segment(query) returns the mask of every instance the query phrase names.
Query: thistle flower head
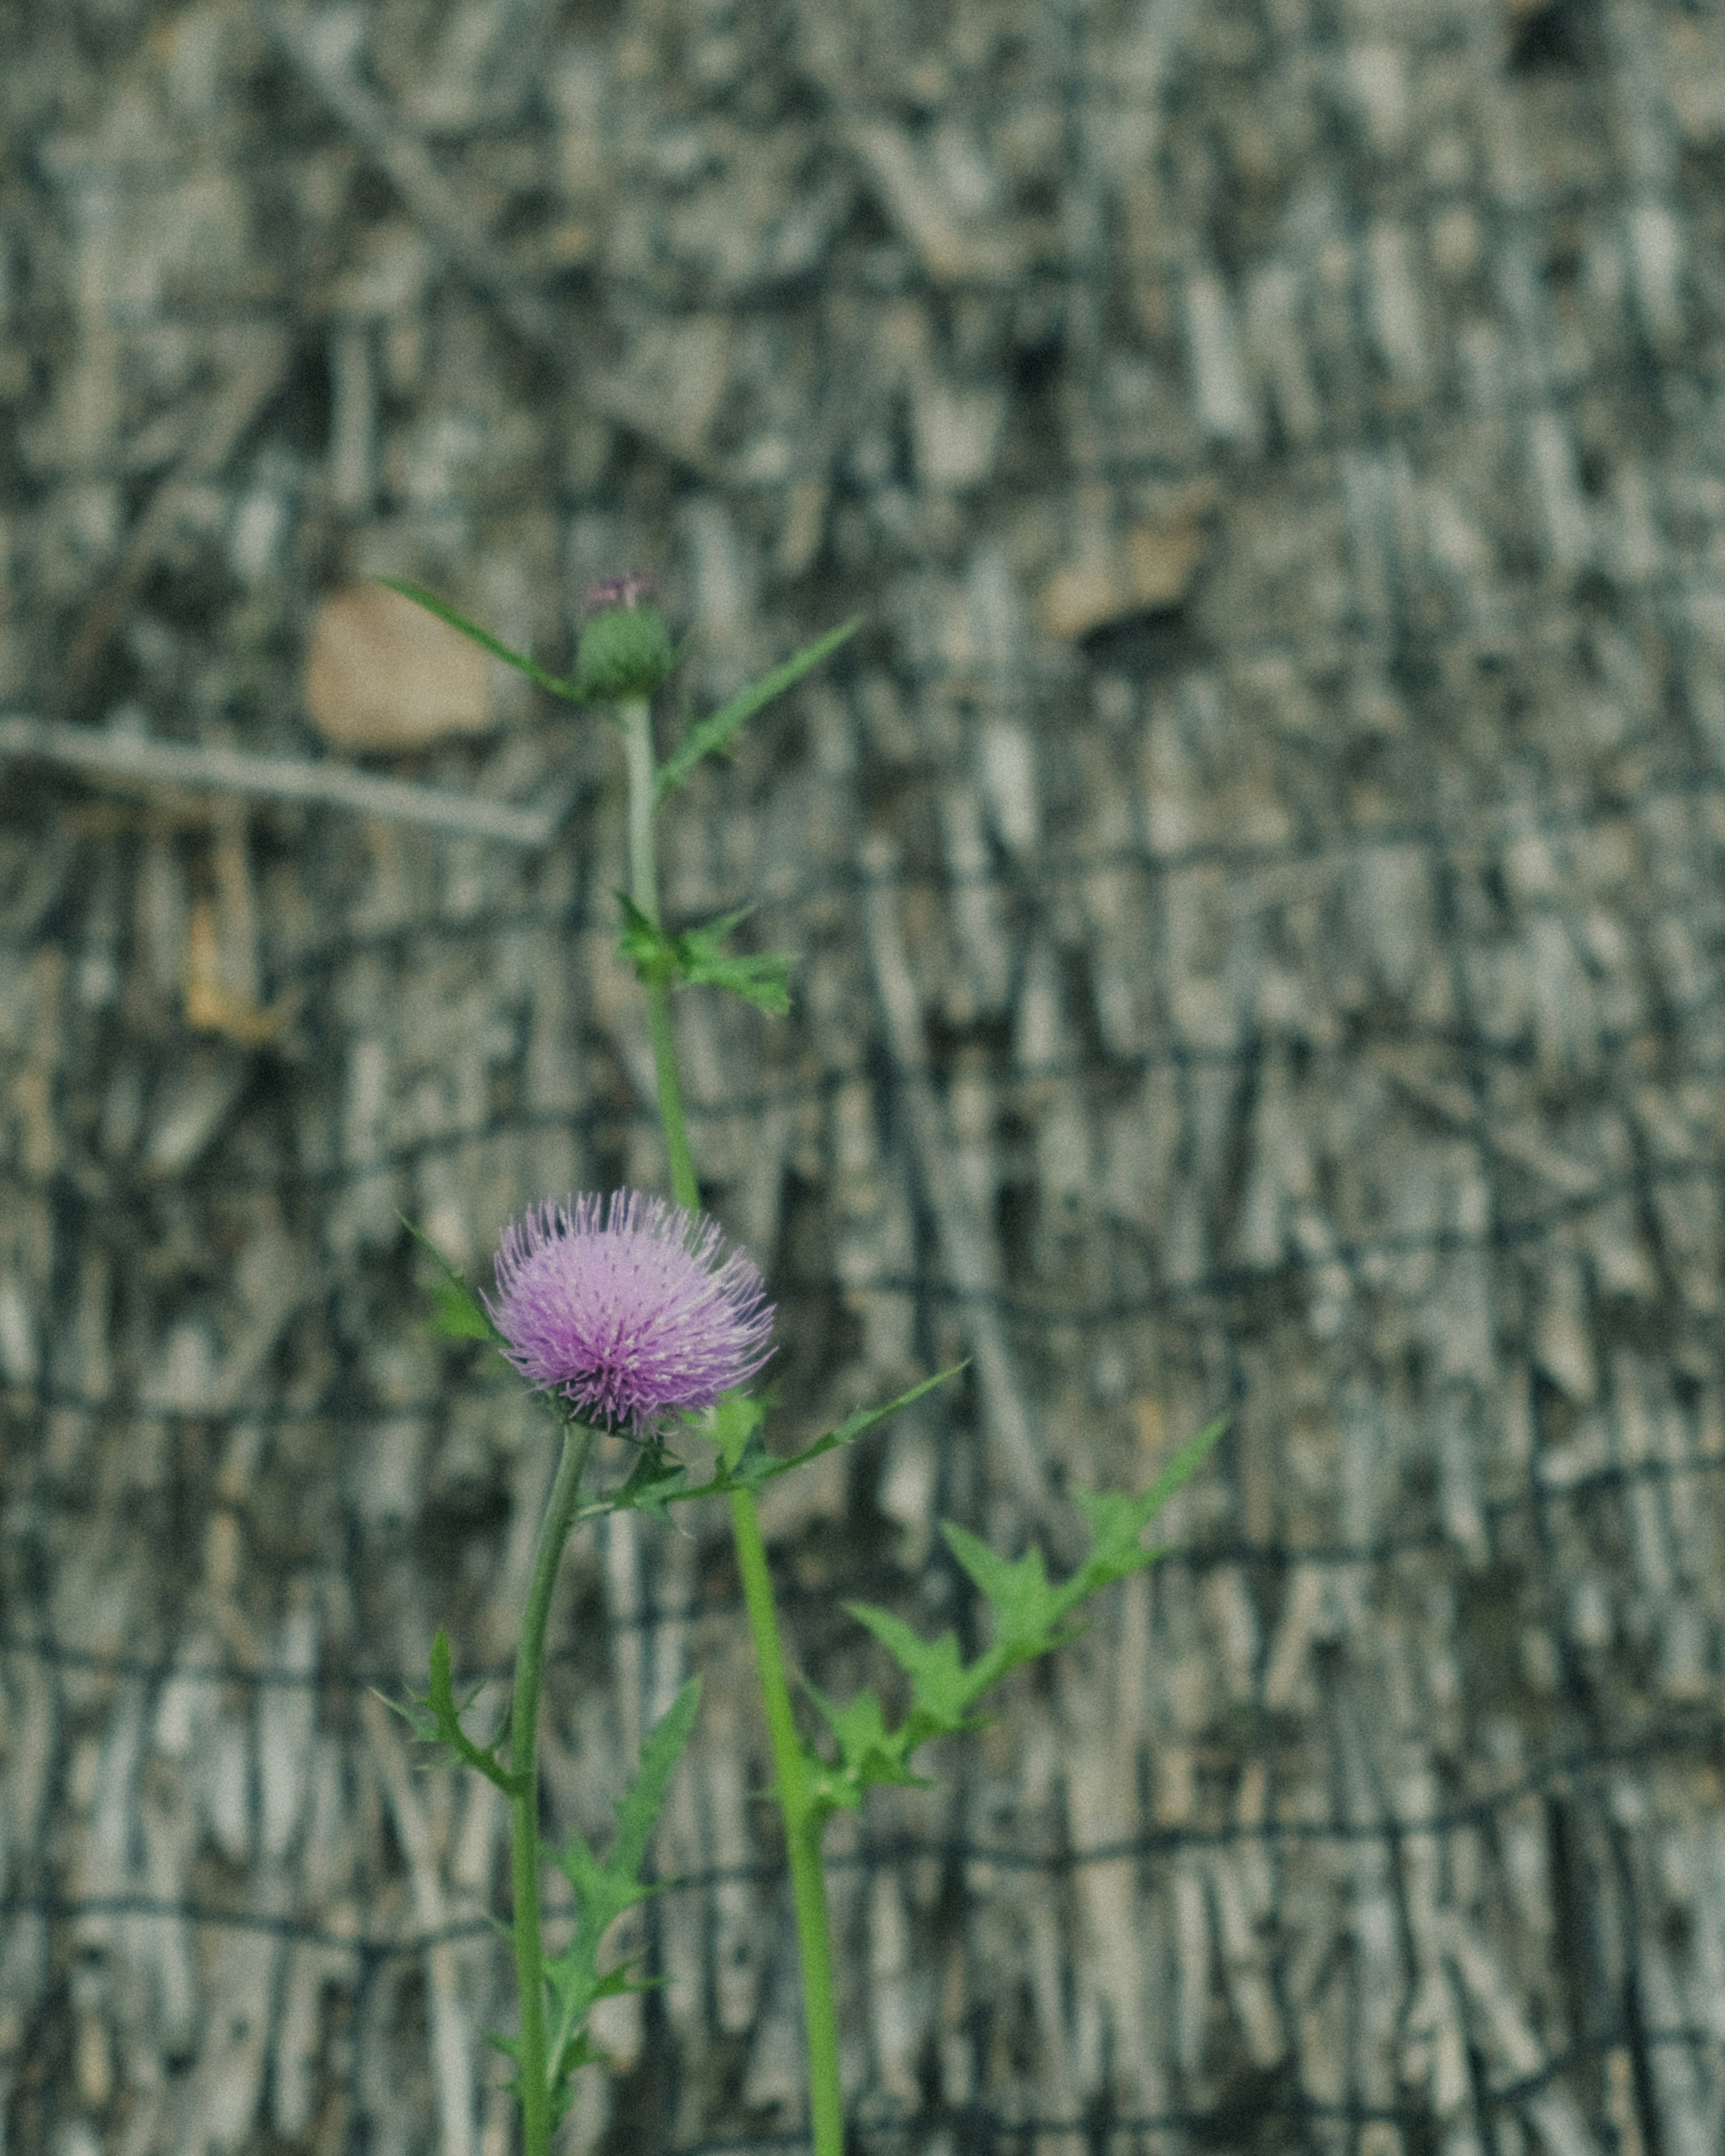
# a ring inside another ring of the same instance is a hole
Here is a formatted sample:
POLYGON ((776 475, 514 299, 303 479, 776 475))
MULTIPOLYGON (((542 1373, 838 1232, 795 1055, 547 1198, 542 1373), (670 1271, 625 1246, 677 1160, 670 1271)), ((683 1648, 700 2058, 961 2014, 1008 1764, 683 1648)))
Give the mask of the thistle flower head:
POLYGON ((559 1392, 585 1417, 644 1435, 680 1410, 705 1409, 759 1370, 770 1353, 773 1317, 758 1270, 740 1248, 723 1255, 723 1235, 716 1222, 661 1199, 624 1189, 606 1199, 593 1194, 536 1206, 505 1231, 496 1264, 495 1298, 485 1298, 513 1363, 535 1387, 559 1392))
POLYGON ((654 588, 649 578, 631 572, 595 585, 584 595, 583 608, 587 619, 578 648, 574 683, 578 700, 591 704, 614 704, 650 697, 671 672, 675 659, 668 628, 660 613, 650 602, 654 588))

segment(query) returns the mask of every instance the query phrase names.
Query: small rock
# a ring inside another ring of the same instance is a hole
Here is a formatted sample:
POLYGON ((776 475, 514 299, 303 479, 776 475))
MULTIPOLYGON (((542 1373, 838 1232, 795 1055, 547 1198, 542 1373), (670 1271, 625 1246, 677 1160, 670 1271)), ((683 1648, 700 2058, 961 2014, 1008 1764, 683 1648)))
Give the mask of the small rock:
POLYGON ((1168 612, 1182 604, 1190 588, 1206 542, 1203 526, 1195 516, 1183 516, 1165 523, 1146 523, 1132 529, 1121 542, 1105 550, 1084 554, 1050 576, 1039 596, 1038 610, 1047 629, 1063 640, 1075 640, 1109 623, 1136 613, 1168 612))
POLYGON ((342 749, 362 752, 401 752, 416 749, 450 737, 483 733, 494 725, 488 679, 490 663, 483 649, 425 609, 383 585, 365 583, 336 591, 318 603, 305 660, 304 696, 308 716, 325 740, 342 749))

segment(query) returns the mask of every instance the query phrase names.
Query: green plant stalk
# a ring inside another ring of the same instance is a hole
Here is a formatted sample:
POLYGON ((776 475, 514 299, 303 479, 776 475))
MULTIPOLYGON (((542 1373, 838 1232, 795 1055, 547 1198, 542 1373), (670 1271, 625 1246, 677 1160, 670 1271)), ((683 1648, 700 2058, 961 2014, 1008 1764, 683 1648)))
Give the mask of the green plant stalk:
MULTIPOLYGON (((628 788, 629 856, 632 902, 655 927, 660 926, 655 839, 655 775, 649 701, 644 698, 617 707, 624 735, 628 788)), ((655 1061, 659 1105, 674 1196, 677 1203, 694 1212, 700 1209, 698 1184, 681 1102, 670 1014, 669 982, 654 978, 643 979, 655 1061)))
POLYGON ((778 1784, 778 1801, 784 1820, 803 1984, 814 2156, 843 2156, 844 2122, 829 1915, 821 1854, 824 1816, 814 1802, 803 1753, 797 1734, 756 1498, 752 1491, 737 1490, 730 1496, 734 1535, 778 1784))
POLYGON ((522 2115, 524 2156, 548 2156, 551 2124, 550 2064, 547 2052, 544 1966, 539 1894, 538 1778, 536 1766, 536 1734, 542 1667, 550 1606, 562 1554, 578 1508, 579 1486, 594 1436, 591 1428, 571 1423, 565 1434, 561 1460, 540 1532, 516 1661, 511 1726, 513 1935, 521 2009, 520 2051, 516 2061, 522 2115))
MULTIPOLYGON (((829 1924, 820 1848, 822 1819, 816 1808, 795 1724, 757 1502, 753 1491, 737 1489, 730 1496, 734 1535, 784 1822, 802 1968, 814 2156, 843 2156, 843 2114, 829 1924)), ((655 802, 655 770, 649 704, 644 700, 617 707, 624 733, 629 794, 629 847, 632 903, 655 927, 660 924, 653 821, 655 802)), ((681 1103, 667 982, 644 980, 658 1093, 674 1195, 678 1204, 697 1212, 701 1200, 681 1103)))

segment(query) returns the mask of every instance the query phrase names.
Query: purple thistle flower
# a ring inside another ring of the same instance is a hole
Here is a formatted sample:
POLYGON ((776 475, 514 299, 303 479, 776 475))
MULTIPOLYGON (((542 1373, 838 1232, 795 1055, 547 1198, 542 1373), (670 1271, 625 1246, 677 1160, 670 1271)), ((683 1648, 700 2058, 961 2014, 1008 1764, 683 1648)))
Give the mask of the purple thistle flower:
POLYGON ((583 611, 589 614, 618 606, 634 612, 643 600, 655 597, 656 588, 650 578, 632 572, 595 583, 584 594, 582 603, 583 611))
POLYGON ((758 1269, 740 1248, 720 1259, 724 1237, 716 1222, 662 1199, 624 1189, 608 1198, 587 1193, 561 1204, 541 1203, 504 1233, 495 1268, 496 1299, 485 1298, 515 1365, 535 1387, 558 1391, 584 1416, 644 1435, 679 1410, 706 1409, 757 1372, 770 1355, 773 1316, 758 1269))

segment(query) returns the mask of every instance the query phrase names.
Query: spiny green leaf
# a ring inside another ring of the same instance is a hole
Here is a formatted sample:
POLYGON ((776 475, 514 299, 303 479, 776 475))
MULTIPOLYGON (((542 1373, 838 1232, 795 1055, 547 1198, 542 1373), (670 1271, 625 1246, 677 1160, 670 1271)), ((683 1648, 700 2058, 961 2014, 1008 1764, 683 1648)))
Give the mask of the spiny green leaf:
POLYGON ((805 1686, 839 1743, 841 1758, 849 1768, 858 1768, 875 1756, 891 1758, 893 1748, 891 1736, 886 1727, 883 1708, 877 1695, 870 1690, 860 1693, 845 1708, 837 1707, 816 1686, 805 1681, 805 1686))
POLYGON ((689 1680, 645 1743, 634 1783, 617 1807, 618 1826, 609 1853, 602 1864, 579 1833, 572 1833, 557 1861, 574 1891, 577 1916, 573 1933, 562 1953, 546 1962, 544 1976, 556 2010, 557 2027, 550 2056, 556 2062, 573 2057, 577 2065, 588 2062, 583 2025, 598 1999, 642 1986, 630 1977, 627 1965, 600 1972, 598 1958, 604 1936, 618 1916, 657 1890, 639 1877, 655 1823, 662 1807, 672 1774, 686 1743, 699 1708, 700 1680, 689 1680))
POLYGON ((854 634, 861 624, 859 616, 833 630, 763 677, 732 696, 719 711, 693 728, 680 748, 656 772, 655 783, 658 799, 683 783, 703 757, 722 751, 748 720, 854 634))
POLYGON ((608 2055, 593 2046, 584 2030, 566 2046, 554 2063, 549 2094, 550 2122, 554 2125, 560 2122, 574 2102, 573 2076, 583 2066, 608 2064, 608 2055))
POLYGON ((713 1411, 711 1430, 717 1446, 719 1460, 726 1470, 734 1472, 740 1466, 752 1441, 757 1440, 767 1412, 767 1400, 737 1389, 722 1394, 713 1411))
POLYGON ((515 651, 429 591, 404 580, 385 578, 376 580, 438 617, 496 658, 526 676, 544 690, 567 701, 580 701, 572 683, 556 677, 540 667, 529 655, 515 651))
POLYGON ((777 1466, 757 1435, 752 1437, 741 1460, 734 1469, 721 1471, 726 1491, 741 1489, 757 1496, 777 1476, 777 1466))
POLYGON ((423 1698, 411 1694, 406 1702, 397 1702, 375 1686, 369 1689, 388 1710, 408 1724, 416 1741, 424 1743, 434 1743, 439 1741, 440 1732, 437 1717, 431 1712, 423 1698))
POLYGON ((785 953, 739 954, 725 952, 718 947, 721 923, 710 929, 691 931, 678 940, 685 985, 710 985, 736 993, 771 1015, 786 1015, 791 1008, 788 984, 795 961, 785 953))
POLYGON ((681 975, 675 941, 647 916, 627 894, 619 891, 615 894, 624 914, 625 928, 618 947, 619 955, 631 961, 643 981, 677 983, 681 975))
POLYGON ((452 1691, 451 1650, 447 1631, 440 1627, 431 1646, 429 1691, 424 1696, 410 1695, 405 1704, 386 1700, 384 1703, 408 1722, 418 1741, 444 1745, 454 1758, 483 1774, 506 1794, 514 1795, 519 1779, 503 1766, 496 1753, 496 1745, 482 1748, 473 1743, 461 1727, 460 1717, 483 1686, 475 1686, 463 1701, 456 1702, 452 1691))
POLYGON ((782 954, 742 955, 726 952, 721 947, 724 937, 752 909, 745 907, 703 927, 672 934, 650 921, 625 893, 616 893, 624 914, 625 929, 619 945, 619 954, 631 961, 643 982, 675 986, 711 985, 737 993, 770 1014, 782 1015, 789 1011, 788 979, 794 961, 782 954))
POLYGON ((503 1337, 473 1293, 462 1273, 445 1258, 427 1235, 403 1214, 398 1214, 403 1226, 431 1256, 443 1277, 428 1288, 436 1312, 430 1329, 439 1336, 454 1339, 475 1338, 504 1346, 503 1337))
POLYGON ((1195 1475, 1229 1426, 1230 1419, 1225 1415, 1216 1419, 1175 1454, 1141 1501, 1145 1523, 1164 1503, 1195 1475))
MULTIPOLYGON (((678 1504, 727 1494, 741 1487, 757 1492, 768 1484, 857 1438, 963 1369, 963 1363, 918 1383, 896 1399, 879 1407, 856 1410, 845 1422, 793 1455, 777 1459, 765 1452, 758 1431, 771 1399, 737 1393, 725 1395, 706 1424, 706 1434, 716 1440, 719 1448, 719 1471, 708 1481, 698 1485, 684 1484, 665 1492, 664 1502, 678 1504)), ((615 1506, 614 1497, 583 1511, 582 1517, 595 1517, 615 1506)))
POLYGON ((1074 1492, 1075 1498, 1090 1522, 1092 1550, 1064 1592, 1070 1598, 1069 1606, 1100 1587, 1152 1563, 1163 1552, 1144 1550, 1138 1542, 1143 1529, 1172 1496, 1196 1474, 1228 1426, 1225 1416, 1209 1424, 1173 1455, 1148 1491, 1134 1499, 1117 1492, 1074 1492))
POLYGON ((645 1743, 635 1782, 619 1809, 619 1831, 609 1860, 611 1867, 638 1871, 677 1763, 687 1743, 700 1708, 701 1680, 691 1676, 645 1743))
POLYGON ((1085 1564, 1060 1587, 1050 1584, 1041 1552, 1033 1548, 1015 1562, 1003 1559, 966 1529, 943 1522, 945 1540, 995 1613, 995 1639, 983 1653, 966 1666, 955 1633, 927 1641, 896 1614, 868 1604, 847 1604, 848 1610, 878 1639, 911 1680, 911 1705, 903 1724, 889 1731, 874 1695, 866 1692, 840 1710, 809 1689, 839 1743, 842 1759, 837 1769, 814 1763, 819 1801, 829 1806, 853 1804, 868 1781, 909 1778, 907 1764, 918 1747, 932 1738, 978 1725, 966 1719, 972 1705, 1008 1671, 1076 1636, 1070 1614, 1088 1595, 1113 1579, 1150 1563, 1163 1552, 1141 1548, 1137 1537, 1158 1507, 1198 1470, 1225 1426, 1219 1421, 1175 1455, 1151 1491, 1137 1499, 1110 1494, 1079 1498, 1091 1526, 1093 1548, 1085 1564))
POLYGON ((962 1372, 967 1364, 961 1363, 921 1381, 886 1404, 855 1410, 845 1421, 795 1454, 771 1462, 769 1470, 762 1478, 762 1481, 775 1480, 835 1449, 849 1444, 962 1372))
POLYGON ((933 1642, 926 1641, 907 1624, 894 1614, 872 1605, 847 1602, 846 1609, 878 1639, 912 1681, 914 1702, 951 1731, 961 1727, 972 1697, 956 1634, 949 1631, 933 1642))
POLYGON ((1014 1563, 1002 1558, 974 1535, 951 1522, 942 1523, 942 1534, 956 1557, 995 1611, 997 1644, 1047 1640, 1061 1613, 1058 1592, 1050 1585, 1041 1551, 1033 1547, 1014 1563))
POLYGON ((606 1499, 602 1510, 636 1510, 653 1517, 664 1517, 668 1505, 675 1500, 687 1478, 687 1464, 673 1457, 658 1445, 650 1445, 641 1451, 624 1482, 606 1499))
POLYGON ((675 939, 684 982, 689 986, 725 988, 782 1019, 791 1006, 789 983, 794 961, 780 952, 762 951, 750 957, 724 949, 726 937, 756 910, 751 906, 742 906, 701 928, 691 928, 675 939))
POLYGON ((927 1786, 925 1779, 912 1773, 906 1763, 907 1753, 917 1739, 909 1721, 896 1730, 887 1729, 879 1697, 871 1691, 865 1691, 840 1709, 807 1681, 804 1685, 839 1743, 839 1759, 834 1767, 812 1755, 808 1759, 814 1799, 824 1814, 836 1809, 857 1810, 865 1788, 884 1784, 904 1786, 927 1786))

